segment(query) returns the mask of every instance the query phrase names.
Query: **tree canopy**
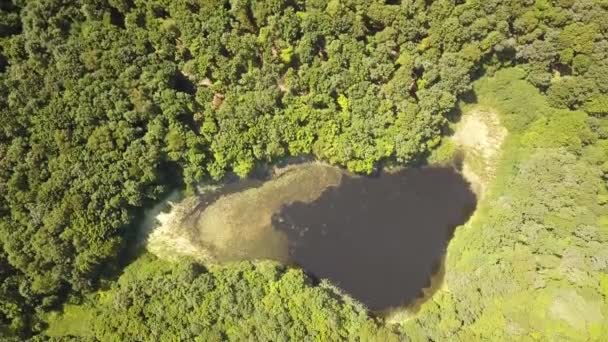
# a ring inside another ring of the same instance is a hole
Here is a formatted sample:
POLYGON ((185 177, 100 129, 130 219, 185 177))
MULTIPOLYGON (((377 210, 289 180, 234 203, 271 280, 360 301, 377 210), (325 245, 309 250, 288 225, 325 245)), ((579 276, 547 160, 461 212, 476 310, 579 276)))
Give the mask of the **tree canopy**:
MULTIPOLYGON (((520 133, 530 159, 520 159, 507 178, 512 189, 538 189, 541 197, 512 194, 510 208, 516 216, 508 220, 495 212, 489 227, 518 227, 515 223, 544 225, 556 243, 589 244, 601 230, 592 228, 588 212, 605 221, 597 206, 605 206, 606 120, 608 97, 608 6, 605 1, 400 0, 175 0, 13 0, 0 3, 0 336, 27 338, 45 330, 44 313, 98 288, 101 280, 116 272, 142 209, 176 186, 192 190, 202 180, 218 180, 231 172, 245 178, 258 164, 271 163, 288 156, 309 155, 366 175, 373 172, 385 161, 407 165, 420 162, 440 144, 449 117, 457 111, 457 100, 474 98, 473 80, 517 64, 519 78, 498 78, 498 83, 516 80, 521 88, 499 87, 507 129, 520 133), (563 176, 573 185, 587 190, 550 194, 541 192, 563 176), (536 185, 521 183, 546 171, 550 176, 536 185), (544 203, 555 196, 572 196, 570 202, 544 203)), ((573 260, 589 260, 583 268, 606 275, 605 259, 576 254, 573 260)), ((462 322, 471 323, 481 314, 475 311, 462 322)), ((541 246, 543 239, 525 242, 529 246, 541 246)))

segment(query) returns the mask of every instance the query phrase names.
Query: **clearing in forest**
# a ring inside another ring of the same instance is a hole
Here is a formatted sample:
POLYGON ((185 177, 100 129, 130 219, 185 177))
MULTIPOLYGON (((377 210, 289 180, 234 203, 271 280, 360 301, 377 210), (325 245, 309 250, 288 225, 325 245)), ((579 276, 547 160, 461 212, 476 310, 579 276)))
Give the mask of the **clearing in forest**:
POLYGON ((473 189, 478 196, 482 197, 491 181, 495 175, 497 162, 500 155, 501 147, 507 135, 507 131, 501 124, 497 112, 491 109, 485 108, 480 106, 476 106, 466 111, 462 116, 461 120, 455 125, 455 132, 452 137, 453 143, 463 152, 463 158, 462 171, 464 176, 472 185, 473 189))

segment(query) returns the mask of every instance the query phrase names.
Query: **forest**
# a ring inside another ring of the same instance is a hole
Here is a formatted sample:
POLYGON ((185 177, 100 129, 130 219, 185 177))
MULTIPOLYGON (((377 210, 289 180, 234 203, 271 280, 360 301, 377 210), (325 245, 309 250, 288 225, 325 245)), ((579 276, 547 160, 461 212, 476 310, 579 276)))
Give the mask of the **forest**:
POLYGON ((9 341, 57 339, 114 341, 225 340, 494 341, 603 341, 608 335, 608 15, 607 0, 11 0, 0 2, 0 339, 9 341), (450 124, 473 103, 496 109, 508 133, 495 180, 469 223, 458 230, 447 251, 445 286, 409 318, 393 325, 374 315, 330 284, 312 280, 303 272, 270 262, 239 262, 222 265, 202 265, 187 259, 173 264, 132 248, 143 211, 177 188, 194 194, 200 182, 217 182, 232 174, 245 178, 260 166, 272 164, 291 156, 310 156, 359 174, 372 174, 388 165, 422 166, 445 147, 450 124))

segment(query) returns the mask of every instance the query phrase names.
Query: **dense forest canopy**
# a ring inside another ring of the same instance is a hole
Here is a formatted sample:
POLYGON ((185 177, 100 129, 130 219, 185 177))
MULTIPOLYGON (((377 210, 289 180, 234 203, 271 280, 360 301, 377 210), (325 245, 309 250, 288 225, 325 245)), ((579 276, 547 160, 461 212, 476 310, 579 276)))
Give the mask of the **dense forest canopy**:
MULTIPOLYGON (((410 322, 409 330, 434 339, 448 338, 465 326, 480 325, 459 337, 482 336, 487 326, 502 324, 496 304, 485 307, 472 302, 516 293, 519 288, 549 288, 546 278, 583 287, 584 296, 563 292, 565 299, 601 302, 603 315, 607 318, 608 268, 606 203, 608 84, 608 1, 602 0, 464 0, 329 0, 16 0, 0 2, 0 337, 24 338, 45 330, 45 313, 99 288, 101 281, 116 273, 141 209, 177 186, 193 190, 199 181, 220 179, 231 171, 244 178, 259 164, 271 163, 287 156, 308 154, 358 173, 371 173, 384 163, 414 164, 424 160, 441 142, 448 121, 457 111, 457 99, 471 102, 485 92, 498 99, 491 103, 502 112, 505 125, 514 136, 494 200, 496 204, 481 220, 484 234, 472 233, 470 245, 490 251, 497 260, 531 260, 540 255, 540 266, 487 261, 462 246, 463 261, 454 268, 469 271, 476 262, 500 279, 513 279, 496 273, 498 264, 516 274, 547 268, 549 275, 519 283, 504 282, 502 289, 491 288, 489 274, 456 282, 460 298, 437 299, 437 308, 410 322), (472 80, 515 65, 519 67, 474 90, 472 80)), ((598 324, 590 338, 606 332, 598 324)), ((538 298, 527 292, 516 300, 538 298)))
POLYGON ((53 337, 73 335, 101 340, 140 341, 146 340, 157 341, 187 340, 192 341, 282 341, 307 340, 313 336, 320 341, 352 340, 357 339, 368 340, 399 341, 399 335, 387 327, 383 327, 368 318, 366 311, 358 303, 340 301, 335 289, 328 285, 312 286, 311 280, 300 270, 287 270, 272 262, 262 262, 255 265, 248 262, 237 263, 209 270, 186 261, 173 264, 146 255, 128 267, 111 291, 99 296, 93 305, 68 307, 64 316, 47 333, 53 337))

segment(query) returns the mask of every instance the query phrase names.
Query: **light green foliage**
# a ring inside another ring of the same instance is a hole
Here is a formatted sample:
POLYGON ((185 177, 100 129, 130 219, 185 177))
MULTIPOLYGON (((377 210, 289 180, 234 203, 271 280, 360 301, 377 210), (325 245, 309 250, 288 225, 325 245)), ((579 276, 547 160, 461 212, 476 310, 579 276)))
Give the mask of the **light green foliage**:
POLYGON ((429 158, 429 162, 435 164, 441 164, 449 163, 455 159, 457 153, 457 149, 455 145, 452 140, 448 139, 443 139, 439 146, 432 153, 429 158))
POLYGON ((102 340, 168 341, 181 340, 212 341, 221 340, 230 341, 259 340, 264 341, 327 340, 381 339, 385 341, 398 341, 397 336, 387 328, 381 327, 358 306, 336 299, 338 294, 328 287, 311 285, 310 281, 301 270, 288 269, 271 262, 254 264, 245 262, 207 269, 184 260, 174 265, 145 254, 126 269, 124 274, 110 290, 99 293, 85 304, 78 307, 66 307, 64 313, 53 318, 47 333, 51 336, 90 336, 102 340))
MULTIPOLYGON (((57 312, 54 312, 48 315, 47 319, 50 323, 45 333, 49 336, 54 337, 65 337, 69 336, 90 337, 94 336, 92 329, 94 325, 96 316, 96 311, 85 305, 65 305, 61 313, 57 312)), ((105 293, 100 293, 99 298, 105 297, 105 293)))
POLYGON ((292 47, 288 47, 286 48, 281 50, 281 59, 284 63, 288 64, 292 62, 293 54, 293 49, 292 47))
POLYGON ((590 114, 599 117, 605 117, 608 113, 608 95, 598 95, 594 97, 591 97, 589 101, 584 105, 584 110, 590 114))
POLYGON ((608 303, 605 299, 606 272, 608 265, 608 226, 604 219, 608 213, 608 208, 601 198, 606 192, 606 170, 602 165, 608 157, 607 136, 585 113, 551 108, 533 88, 524 96, 520 92, 522 71, 506 69, 491 78, 485 78, 475 84, 479 103, 485 106, 493 105, 498 109, 502 120, 512 127, 504 148, 497 178, 471 222, 459 230, 450 245, 446 265, 446 291, 440 292, 430 303, 425 303, 414 321, 405 323, 405 331, 416 331, 437 340, 551 340, 602 341, 608 331, 608 303), (528 124, 513 125, 513 115, 535 111, 528 124), (504 94, 521 94, 515 106, 512 98, 504 94))
POLYGON ((497 109, 501 114, 501 121, 510 132, 521 132, 538 117, 549 113, 550 109, 545 98, 529 83, 524 80, 526 74, 524 70, 519 68, 511 68, 498 71, 494 78, 483 78, 474 84, 474 90, 477 98, 482 100, 488 107, 497 109), (525 99, 525 106, 522 106, 522 99, 525 99))
POLYGON ((571 49, 577 53, 590 54, 593 49, 593 45, 598 29, 597 25, 589 23, 589 24, 574 23, 567 26, 560 32, 559 39, 560 48, 565 49, 571 49))
MULTIPOLYGON (((423 160, 435 148, 445 153, 440 135, 459 98, 481 99, 504 114, 502 121, 526 148, 512 148, 500 182, 504 191, 521 163, 537 149, 548 148, 571 159, 546 159, 547 166, 565 162, 576 174, 588 162, 595 171, 585 175, 591 180, 608 171, 604 154, 608 125, 604 122, 608 84, 608 11, 603 1, 507 1, 489 0, 445 1, 315 0, 307 1, 215 0, 203 1, 181 0, 62 0, 0 1, 0 338, 26 339, 43 330, 43 313, 97 288, 100 280, 117 271, 115 264, 133 234, 138 213, 173 187, 184 187, 193 192, 200 180, 220 179, 230 172, 245 178, 258 163, 271 163, 289 155, 309 154, 360 173, 372 173, 382 161, 409 164, 423 160), (496 78, 485 78, 471 89, 471 79, 483 74, 496 78)), ((458 311, 466 325, 479 316, 480 308, 459 303, 458 311)), ((448 308, 441 307, 450 317, 441 329, 453 330, 458 321, 448 308)), ((433 336, 430 324, 416 330, 416 336, 433 336)), ((508 232, 509 237, 517 235, 516 228, 486 230, 508 232)), ((563 239, 559 243, 562 249, 579 242, 563 239)), ((479 322, 501 322, 497 313, 479 322)), ((562 214, 552 216, 552 225, 565 220, 562 214)), ((596 200, 607 194, 588 191, 596 200)), ((597 231, 585 228, 581 234, 595 235, 597 231)), ((567 205, 562 211, 584 209, 567 205)), ((480 300, 473 293, 465 302, 480 300)), ((479 255, 464 260, 475 263, 479 255)), ((543 239, 537 245, 552 245, 543 239)), ((520 146, 517 140, 506 145, 520 146)))

